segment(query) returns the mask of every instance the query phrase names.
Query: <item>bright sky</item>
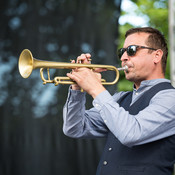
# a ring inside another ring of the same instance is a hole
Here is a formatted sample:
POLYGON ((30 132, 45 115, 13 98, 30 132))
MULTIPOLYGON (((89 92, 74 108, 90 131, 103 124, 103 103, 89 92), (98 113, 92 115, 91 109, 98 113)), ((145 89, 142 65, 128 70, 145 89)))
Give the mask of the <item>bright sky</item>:
POLYGON ((142 17, 144 16, 140 17, 142 16, 137 16, 134 12, 137 8, 137 7, 134 3, 129 0, 122 0, 121 8, 123 12, 124 11, 127 12, 127 15, 121 16, 119 19, 119 24, 122 25, 126 23, 129 23, 135 26, 147 26, 147 20, 146 16, 142 17))

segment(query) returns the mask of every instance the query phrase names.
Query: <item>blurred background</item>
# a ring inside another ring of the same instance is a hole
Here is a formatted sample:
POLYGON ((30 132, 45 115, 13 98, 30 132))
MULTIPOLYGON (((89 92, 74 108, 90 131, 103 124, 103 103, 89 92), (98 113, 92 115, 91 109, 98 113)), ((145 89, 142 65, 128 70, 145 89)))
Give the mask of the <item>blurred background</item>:
MULTIPOLYGON (((64 62, 70 62, 70 59, 74 59, 82 53, 91 53, 93 61, 93 63, 120 66, 120 62, 117 57, 116 50, 122 46, 124 39, 124 34, 129 28, 134 27, 152 26, 157 28, 163 32, 169 42, 170 28, 174 28, 174 23, 170 21, 170 8, 170 1, 164 0, 144 0, 140 1, 134 0, 50 0, 1 0, 0 5, 0 175, 94 175, 104 146, 105 139, 88 140, 80 139, 71 139, 64 135, 62 129, 63 122, 62 115, 62 110, 67 97, 67 92, 70 85, 61 85, 55 86, 51 84, 42 85, 38 69, 33 71, 31 76, 27 79, 23 79, 20 75, 18 69, 18 61, 21 51, 26 48, 30 50, 35 58, 49 61, 64 62)), ((119 82, 114 86, 106 87, 112 95, 115 91, 132 90, 132 84, 124 79, 124 74, 121 73, 119 82)), ((65 75, 65 70, 51 70, 51 77, 58 76, 58 72, 65 75)), ((170 79, 170 57, 167 68, 166 78, 170 79)), ((91 97, 87 96, 87 108, 91 108, 91 97)), ((174 11, 171 16, 171 20, 175 18, 174 11)), ((171 40, 174 36, 172 30, 171 29, 171 40)), ((111 78, 115 75, 111 75, 107 78, 111 78)))

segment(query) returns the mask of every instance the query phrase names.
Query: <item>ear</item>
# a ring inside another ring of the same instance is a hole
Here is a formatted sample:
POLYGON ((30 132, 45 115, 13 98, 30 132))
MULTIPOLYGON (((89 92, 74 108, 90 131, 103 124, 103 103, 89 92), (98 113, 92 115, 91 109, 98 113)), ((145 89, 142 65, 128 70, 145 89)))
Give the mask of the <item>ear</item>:
POLYGON ((155 51, 154 58, 153 60, 155 64, 159 63, 159 61, 160 63, 163 55, 163 51, 160 49, 159 49, 155 51))

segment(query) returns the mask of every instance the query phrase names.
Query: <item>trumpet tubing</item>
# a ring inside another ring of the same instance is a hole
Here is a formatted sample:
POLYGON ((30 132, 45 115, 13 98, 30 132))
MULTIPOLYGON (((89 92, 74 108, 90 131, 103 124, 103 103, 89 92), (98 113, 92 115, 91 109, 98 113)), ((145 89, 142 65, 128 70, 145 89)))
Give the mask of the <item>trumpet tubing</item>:
POLYGON ((87 68, 91 69, 100 68, 116 72, 116 76, 113 82, 106 82, 106 80, 102 79, 101 78, 101 83, 104 85, 112 85, 116 83, 118 81, 119 77, 119 71, 122 70, 126 70, 128 69, 127 66, 126 66, 122 68, 116 68, 115 66, 107 65, 90 64, 72 63, 58 62, 46 61, 40 60, 33 58, 32 54, 29 49, 24 49, 21 53, 19 59, 18 68, 19 66, 19 71, 22 77, 24 78, 28 78, 31 74, 34 69, 36 69, 40 68, 40 75, 43 82, 43 84, 52 83, 56 84, 54 85, 63 84, 75 84, 74 80, 73 82, 68 76, 64 77, 60 76, 56 77, 52 80, 50 78, 49 68, 56 69, 68 69, 83 68, 87 68), (47 69, 48 78, 47 81, 44 77, 43 70, 46 69, 47 69))

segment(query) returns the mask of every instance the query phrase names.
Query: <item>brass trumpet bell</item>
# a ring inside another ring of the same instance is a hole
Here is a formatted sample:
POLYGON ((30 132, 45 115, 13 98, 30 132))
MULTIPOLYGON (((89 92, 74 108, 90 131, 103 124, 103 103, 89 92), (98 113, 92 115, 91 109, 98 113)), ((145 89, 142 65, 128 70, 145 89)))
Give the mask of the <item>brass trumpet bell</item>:
POLYGON ((34 69, 40 68, 40 75, 43 82, 43 84, 50 83, 54 83, 55 85, 62 84, 75 84, 74 80, 73 82, 69 77, 55 77, 52 81, 50 78, 49 68, 58 69, 72 69, 85 67, 93 70, 96 68, 100 68, 108 70, 111 70, 116 72, 116 76, 114 81, 110 82, 106 82, 106 80, 102 79, 101 78, 101 83, 104 85, 112 85, 116 83, 118 81, 119 77, 119 71, 122 70, 127 70, 127 66, 126 66, 122 68, 117 68, 114 66, 106 65, 90 64, 72 63, 57 62, 47 61, 40 60, 33 58, 32 54, 29 49, 24 49, 21 53, 19 59, 19 63, 18 63, 20 75, 24 78, 28 78, 31 74, 34 69), (45 79, 43 74, 43 70, 46 69, 47 69, 48 79, 45 79))
POLYGON ((19 71, 22 77, 24 78, 28 78, 31 74, 33 70, 33 64, 34 66, 33 61, 34 60, 32 54, 29 50, 25 49, 21 54, 19 58, 19 62, 18 67, 19 65, 19 71))

